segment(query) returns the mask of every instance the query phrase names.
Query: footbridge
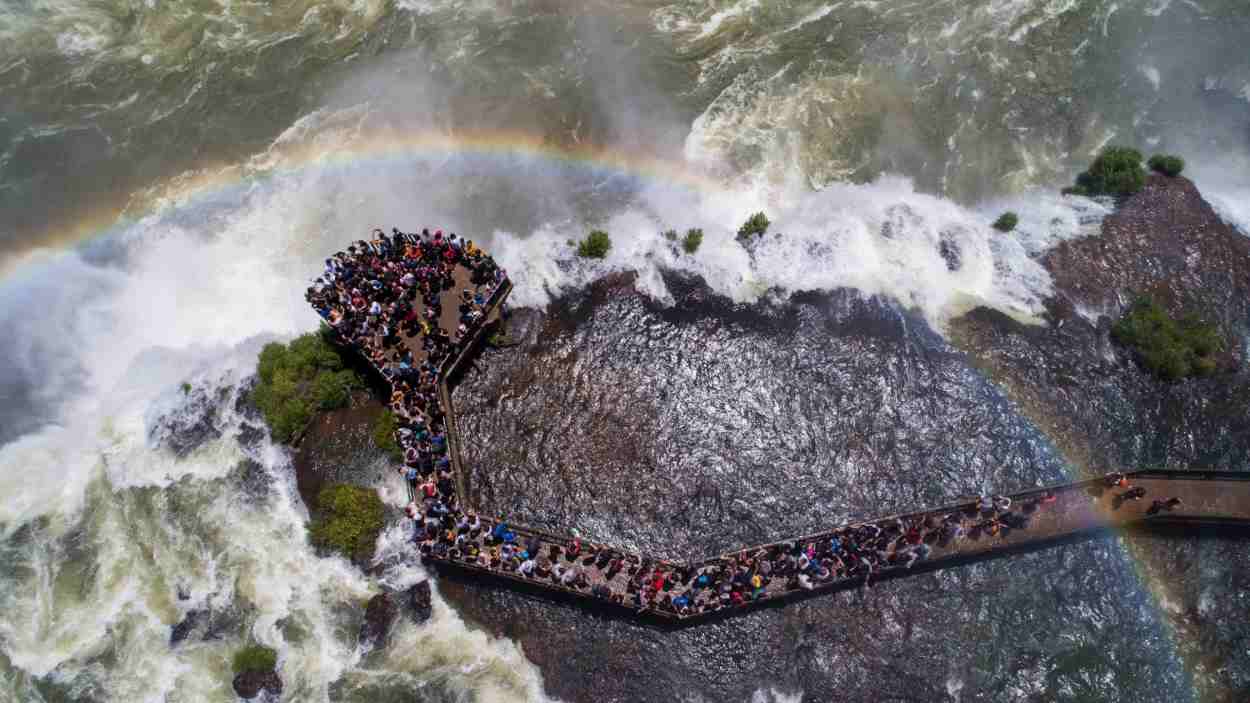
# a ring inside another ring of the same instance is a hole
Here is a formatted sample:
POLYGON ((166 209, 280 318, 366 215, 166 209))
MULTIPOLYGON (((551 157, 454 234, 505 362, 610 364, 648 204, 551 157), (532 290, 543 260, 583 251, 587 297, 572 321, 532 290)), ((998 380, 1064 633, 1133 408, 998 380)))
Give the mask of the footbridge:
MULTIPOLYGON (((830 526, 829 530, 743 548, 691 562, 676 562, 512 524, 505 517, 478 516, 469 501, 452 389, 489 332, 501 320, 504 303, 512 287, 502 270, 483 284, 480 259, 445 268, 438 325, 446 334, 457 325, 457 290, 480 295, 475 325, 458 330, 456 345, 441 352, 437 375, 424 390, 437 399, 437 407, 427 410, 429 425, 446 433, 444 469, 433 469, 425 478, 441 487, 436 495, 416 496, 414 540, 426 562, 544 595, 671 624, 689 624, 840 590, 1132 530, 1161 531, 1195 536, 1250 532, 1250 471, 1137 471, 983 497, 971 497, 906 513, 830 526)), ((375 268, 415 257, 457 260, 442 244, 405 234, 404 245, 358 255, 375 268)), ((382 339, 359 337, 347 342, 372 360, 382 339)), ((424 360, 427 346, 419 335, 405 335, 400 343, 424 360)), ((383 379, 391 379, 376 362, 370 361, 383 379)), ((427 291, 426 306, 436 300, 427 291)))

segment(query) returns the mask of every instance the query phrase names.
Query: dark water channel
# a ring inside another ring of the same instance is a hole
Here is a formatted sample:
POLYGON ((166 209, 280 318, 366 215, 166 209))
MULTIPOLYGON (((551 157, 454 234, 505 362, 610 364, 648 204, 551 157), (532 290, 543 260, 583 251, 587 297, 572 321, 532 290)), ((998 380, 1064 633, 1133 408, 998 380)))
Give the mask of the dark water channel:
MULTIPOLYGON (((518 346, 485 352, 455 392, 474 498, 481 509, 536 527, 574 531, 588 539, 687 558, 822 528, 843 520, 942 502, 954 497, 1065 480, 1067 470, 1047 441, 967 359, 916 317, 886 302, 849 292, 801 296, 783 304, 738 305, 712 295, 697 280, 667 279, 677 304, 665 309, 634 293, 628 277, 616 277, 554 302, 546 312, 516 311, 508 332, 518 346)), ((864 592, 834 595, 688 630, 666 632, 469 580, 446 578, 440 587, 468 617, 521 642, 553 695, 574 701, 749 700, 755 692, 804 693, 804 701, 1191 700, 1194 693, 1157 607, 1118 541, 1105 540, 899 581, 864 592)))

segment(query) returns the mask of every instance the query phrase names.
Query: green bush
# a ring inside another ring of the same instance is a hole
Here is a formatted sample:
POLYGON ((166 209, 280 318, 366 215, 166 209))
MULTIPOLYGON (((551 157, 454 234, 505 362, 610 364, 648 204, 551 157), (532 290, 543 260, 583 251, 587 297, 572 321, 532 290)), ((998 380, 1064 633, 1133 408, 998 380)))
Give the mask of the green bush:
POLYGON ((611 247, 611 241, 608 233, 601 230, 592 230, 585 239, 578 243, 577 250, 577 256, 584 258, 591 258, 602 259, 606 257, 611 247))
POLYGON ((669 229, 662 232, 662 236, 669 241, 676 241, 678 237, 678 232, 674 229, 669 229))
POLYGON ((1171 177, 1175 177, 1181 174, 1184 169, 1185 165, 1184 159, 1178 156, 1172 155, 1155 154, 1151 156, 1148 162, 1148 167, 1153 171, 1171 177))
POLYGON ((268 672, 276 670, 277 652, 270 648, 257 644, 252 644, 237 651, 233 658, 233 670, 236 675, 247 672, 268 672))
POLYGON ((347 484, 337 484, 321 489, 317 501, 317 511, 309 526, 313 543, 320 548, 338 552, 361 564, 371 559, 377 538, 383 527, 384 510, 382 501, 374 490, 347 484))
POLYGON ((1112 328, 1112 339, 1117 343, 1130 349, 1144 368, 1167 381, 1174 381, 1193 376, 1213 374, 1217 367, 1215 355, 1223 350, 1223 342, 1216 327, 1203 322, 1193 315, 1186 315, 1178 320, 1173 318, 1159 305, 1150 299, 1139 299, 1112 328))
POLYGON ((384 410, 379 416, 374 424, 372 435, 375 446, 384 451, 395 461, 403 461, 403 452, 393 436, 398 427, 396 417, 392 411, 384 410))
POLYGON ((363 381, 353 372, 346 369, 338 352, 320 333, 309 333, 292 340, 289 344, 269 343, 262 349, 258 362, 258 381, 252 392, 253 401, 262 412, 276 441, 289 442, 310 420, 315 409, 327 410, 347 405, 352 390, 363 387, 363 381))
POLYGON ((1134 148, 1111 146, 1101 150, 1088 170, 1078 175, 1074 186, 1063 190, 1064 194, 1091 196, 1108 195, 1118 197, 1128 196, 1140 190, 1145 184, 1145 174, 1142 164, 1142 154, 1134 148))
POLYGON ((181 390, 184 395, 188 395, 191 392, 192 388, 191 384, 188 382, 183 382, 180 386, 181 390))
POLYGON ((693 254, 698 250, 702 243, 704 236, 703 230, 698 228, 693 228, 687 230, 682 240, 682 246, 684 251, 688 254, 693 254))
POLYGON ((738 240, 744 242, 754 237, 761 236, 766 233, 771 223, 763 212, 757 212, 749 217, 738 230, 737 235, 738 240))
POLYGON ((323 371, 316 374, 313 383, 313 396, 318 409, 327 410, 343 407, 347 405, 353 390, 361 387, 360 379, 351 370, 342 370, 337 372, 323 371))
POLYGON ((994 229, 1005 233, 1013 231, 1016 227, 1018 223, 1018 216, 1015 212, 1009 211, 1002 214, 992 225, 994 229))

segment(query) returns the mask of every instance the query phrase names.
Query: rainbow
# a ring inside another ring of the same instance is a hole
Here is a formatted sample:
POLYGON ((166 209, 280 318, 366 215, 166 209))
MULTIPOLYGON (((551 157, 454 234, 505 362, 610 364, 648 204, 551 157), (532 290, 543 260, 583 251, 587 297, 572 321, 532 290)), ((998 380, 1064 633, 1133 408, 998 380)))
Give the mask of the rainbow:
POLYGON ((28 238, 24 249, 0 254, 0 275, 7 275, 22 257, 33 250, 64 249, 121 231, 141 218, 168 207, 185 207, 204 200, 224 197, 250 183, 316 168, 339 169, 377 161, 467 156, 519 158, 630 178, 640 182, 708 194, 725 192, 725 180, 678 160, 636 150, 588 144, 560 145, 531 133, 504 130, 455 132, 426 130, 371 129, 360 133, 355 123, 299 140, 280 136, 268 149, 241 163, 208 162, 130 196, 126 202, 99 204, 76 217, 72 224, 28 238))

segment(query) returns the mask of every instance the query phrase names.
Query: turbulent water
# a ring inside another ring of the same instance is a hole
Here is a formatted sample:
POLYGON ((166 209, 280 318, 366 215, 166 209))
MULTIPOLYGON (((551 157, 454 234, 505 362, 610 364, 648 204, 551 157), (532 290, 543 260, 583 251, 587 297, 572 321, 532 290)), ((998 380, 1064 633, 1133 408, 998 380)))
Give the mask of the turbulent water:
MULTIPOLYGON (((708 373, 752 376, 797 354, 846 353, 819 335, 839 336, 837 304, 860 313, 847 335, 876 331, 891 342, 863 347, 862 369, 786 366, 785 387, 745 399, 792 423, 817 412, 869 416, 829 393, 845 379, 896 378, 900 394, 931 372, 947 410, 910 409, 928 423, 950 408, 1003 402, 971 369, 941 364, 947 320, 977 304, 1033 320, 1053 283, 1035 258, 1060 241, 1093 232, 1108 206, 1055 193, 1100 145, 1113 141, 1184 153, 1203 192, 1230 222, 1249 228, 1250 10, 1241 0, 895 0, 815 2, 297 1, 278 3, 96 0, 21 0, 0 5, 0 346, 0 664, 0 700, 230 700, 229 655, 249 638, 277 648, 288 700, 543 700, 551 691, 535 659, 565 697, 584 657, 561 660, 477 628, 438 595, 431 624, 402 626, 385 652, 361 652, 355 643, 363 601, 383 584, 402 587, 424 575, 402 552, 399 527, 382 536, 383 573, 378 579, 310 549, 289 460, 238 401, 262 344, 314 326, 301 292, 325 255, 373 226, 437 224, 470 235, 496 254, 518 285, 512 302, 535 308, 573 296, 604 273, 634 270, 659 311, 688 295, 671 272, 697 275, 729 303, 707 303, 705 330, 637 304, 613 323, 687 352, 740 354, 759 366, 707 366, 708 373), (750 254, 732 240, 738 222, 764 208, 781 234, 750 254), (612 253, 595 265, 572 260, 570 241, 595 225, 613 233, 612 253), (212 612, 212 635, 171 645, 170 628, 194 609, 212 612), (659 232, 701 226, 708 237, 697 256, 681 255, 659 232), (762 329, 719 321, 718 304, 774 311, 762 329), (994 236, 987 224, 1004 208, 1022 215, 1013 237, 994 236)), ((786 627, 745 624, 677 635, 673 651, 740 672, 719 684, 665 659, 665 638, 615 625, 596 643, 579 611, 546 611, 532 632, 571 632, 566 645, 614 659, 635 679, 661 671, 675 697, 770 701, 839 690, 866 700, 882 678, 917 675, 911 699, 1021 700, 1104 695, 1123 680, 1104 661, 1139 675, 1135 698, 1177 701, 1196 694, 1143 588, 1113 544, 1029 560, 1015 581, 1008 566, 933 578, 944 586, 907 586, 867 606, 839 600, 846 626, 800 614, 786 627), (1074 581, 1095 563, 1099 570, 1078 588, 1058 578, 1044 598, 1028 595, 1053 558, 1074 581), (900 619, 902 598, 922 599, 925 615, 900 619), (741 643, 754 633, 779 653, 774 660, 741 643), (1004 597, 947 601, 971 588, 1004 597), (889 655, 921 662, 900 670, 880 662, 889 655), (825 646, 836 639, 854 643, 846 659, 825 646), (1033 649, 1068 659, 1010 658, 1033 649), (908 644, 885 644, 876 622, 908 644)), ((629 506, 605 505, 582 528, 675 552, 816 525, 825 513, 871 512, 986 484, 1062 477, 1066 467, 1018 417, 993 415, 997 424, 975 451, 942 444, 943 427, 908 422, 822 466, 829 489, 795 512, 775 505, 746 527, 725 517, 710 539, 627 528, 629 506), (948 474, 1011 443, 1016 473, 970 473, 934 492, 925 465, 904 468, 897 486, 856 484, 852 472, 886 465, 891 447, 930 437, 948 474)), ((660 392, 658 378, 698 379, 697 370, 556 323, 550 338, 616 374, 582 399, 596 406, 616 390, 633 392, 640 416, 682 412, 690 421, 664 431, 704 432, 723 415, 660 392)), ((821 440, 786 435, 790 456, 765 443, 746 452, 767 501, 766 463, 824 456, 821 440)), ((481 415, 482 458, 516 452, 515 428, 481 415)), ((712 432, 673 484, 697 492, 718 449, 712 432)), ((738 422, 743 389, 727 380, 697 388, 738 422)), ((525 603, 485 590, 474 617, 524 615, 525 603)), ((549 398, 533 397, 534 423, 575 428, 573 415, 549 398)))

